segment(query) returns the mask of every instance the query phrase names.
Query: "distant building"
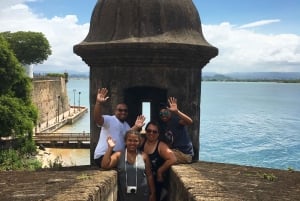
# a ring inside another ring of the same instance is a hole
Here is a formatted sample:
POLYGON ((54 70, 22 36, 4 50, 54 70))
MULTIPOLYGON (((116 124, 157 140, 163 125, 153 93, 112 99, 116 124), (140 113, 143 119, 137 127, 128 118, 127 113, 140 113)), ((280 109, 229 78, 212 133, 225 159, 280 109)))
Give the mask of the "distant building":
POLYGON ((28 77, 33 78, 33 64, 29 65, 25 65, 26 75, 27 73, 28 77))

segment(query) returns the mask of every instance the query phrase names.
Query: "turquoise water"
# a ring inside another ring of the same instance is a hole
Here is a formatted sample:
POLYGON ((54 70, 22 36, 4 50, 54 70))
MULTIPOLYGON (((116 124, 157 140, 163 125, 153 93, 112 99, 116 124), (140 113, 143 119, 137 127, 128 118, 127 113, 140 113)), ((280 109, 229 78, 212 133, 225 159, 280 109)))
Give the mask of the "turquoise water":
POLYGON ((283 169, 292 168, 300 170, 300 92, 300 84, 268 83, 204 82, 202 84, 201 107, 200 155, 200 160, 220 162, 283 169))
POLYGON ((70 105, 74 105, 74 91, 73 91, 75 88, 75 105, 78 106, 79 104, 79 99, 80 97, 80 106, 84 106, 88 108, 88 113, 85 114, 80 120, 75 123, 77 124, 69 125, 68 125, 59 130, 61 132, 70 132, 68 131, 77 132, 84 132, 82 131, 89 132, 90 130, 90 125, 89 96, 89 80, 87 79, 69 79, 68 83, 67 84, 67 91, 70 105), (80 96, 79 97, 79 92, 80 92, 80 96))
MULTIPOLYGON (((292 168, 300 171, 300 84, 268 83, 224 82, 202 82, 201 107, 200 138, 200 160, 262 167, 282 169, 292 168)), ((89 79, 70 79, 67 85, 70 102, 73 106, 74 98, 73 89, 76 89, 75 98, 76 105, 78 103, 78 92, 81 91, 80 100, 80 104, 89 108, 89 79)), ((71 130, 75 132, 90 131, 89 113, 87 113, 79 122, 72 126, 62 128, 65 130, 71 130)))

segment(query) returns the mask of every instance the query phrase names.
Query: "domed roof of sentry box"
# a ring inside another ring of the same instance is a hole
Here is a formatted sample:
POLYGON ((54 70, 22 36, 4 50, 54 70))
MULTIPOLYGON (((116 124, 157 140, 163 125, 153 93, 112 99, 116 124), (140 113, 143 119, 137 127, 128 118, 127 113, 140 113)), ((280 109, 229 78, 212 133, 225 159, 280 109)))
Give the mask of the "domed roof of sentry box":
POLYGON ((205 39, 202 33, 200 18, 192 0, 98 0, 92 14, 89 33, 81 44, 82 45, 89 43, 128 43, 179 43, 212 47, 217 53, 217 49, 211 46, 205 39))

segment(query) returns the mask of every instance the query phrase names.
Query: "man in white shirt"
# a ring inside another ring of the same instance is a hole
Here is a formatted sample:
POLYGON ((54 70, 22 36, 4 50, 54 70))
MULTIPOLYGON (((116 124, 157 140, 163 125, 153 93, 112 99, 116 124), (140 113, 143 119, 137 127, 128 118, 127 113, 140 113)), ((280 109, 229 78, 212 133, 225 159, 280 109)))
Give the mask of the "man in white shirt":
POLYGON ((101 111, 101 105, 106 102, 109 98, 107 95, 109 91, 105 88, 98 89, 95 107, 94 108, 94 119, 97 126, 101 127, 100 135, 99 140, 94 153, 94 160, 97 166, 101 167, 101 162, 104 155, 107 149, 107 137, 110 135, 116 144, 113 151, 119 151, 125 149, 124 137, 125 133, 130 129, 136 130, 140 130, 144 125, 145 118, 143 115, 139 115, 136 120, 135 124, 131 129, 126 120, 128 113, 128 108, 125 103, 121 103, 116 106, 115 110, 114 115, 103 115, 101 111))

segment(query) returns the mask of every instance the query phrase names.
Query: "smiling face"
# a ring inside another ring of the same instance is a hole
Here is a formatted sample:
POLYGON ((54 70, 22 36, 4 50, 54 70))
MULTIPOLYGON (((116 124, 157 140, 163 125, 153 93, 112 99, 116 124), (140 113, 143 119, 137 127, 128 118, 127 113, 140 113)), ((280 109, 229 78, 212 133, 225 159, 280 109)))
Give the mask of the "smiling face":
POLYGON ((141 141, 139 132, 135 131, 131 131, 131 130, 127 132, 125 136, 125 144, 127 148, 128 151, 131 152, 136 152, 136 151, 139 146, 141 141))
POLYGON ((146 129, 146 137, 149 142, 152 142, 157 140, 159 136, 159 130, 157 125, 150 123, 146 126, 145 131, 146 129))
POLYGON ((171 116, 171 112, 167 109, 161 109, 159 113, 160 119, 164 122, 166 122, 170 120, 171 116))
POLYGON ((126 119, 128 115, 128 109, 126 104, 118 104, 115 110, 115 115, 120 121, 124 122, 126 119))

